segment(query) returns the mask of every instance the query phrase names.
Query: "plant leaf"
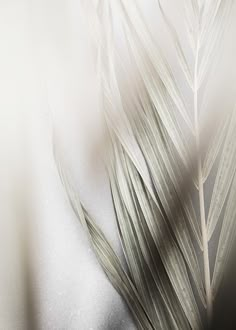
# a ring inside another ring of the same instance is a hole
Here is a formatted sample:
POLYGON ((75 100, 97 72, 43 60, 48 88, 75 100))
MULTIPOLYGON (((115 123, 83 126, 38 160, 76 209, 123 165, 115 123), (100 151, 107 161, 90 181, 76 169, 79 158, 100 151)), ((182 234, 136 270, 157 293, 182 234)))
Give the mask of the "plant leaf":
MULTIPOLYGON (((152 213, 148 200, 145 196, 148 192, 142 192, 143 187, 137 176, 134 178, 133 174, 134 169, 132 163, 127 159, 129 166, 129 173, 133 178, 132 183, 137 195, 137 199, 140 204, 140 212, 143 212, 144 218, 147 225, 154 240, 155 244, 157 244, 158 250, 168 275, 180 301, 181 305, 185 311, 187 317, 192 325, 199 327, 200 320, 197 321, 196 316, 199 315, 197 307, 195 304, 195 300, 192 294, 192 290, 188 279, 188 275, 181 256, 170 234, 168 227, 159 210, 158 222, 154 220, 155 217, 152 213), (173 276, 173 267, 176 267, 176 271, 175 276, 173 276), (165 243, 163 246, 163 237, 165 237, 165 243), (178 278, 177 276, 178 272, 180 272, 178 278), (160 215, 163 220, 159 219, 160 215), (171 258, 178 258, 176 260, 171 258), (166 254, 168 249, 168 255, 166 254), (185 275, 181 274, 184 272, 185 275), (171 244, 169 248, 169 244, 171 244)), ((137 217, 132 210, 132 205, 127 201, 130 201, 127 187, 125 190, 126 178, 121 179, 120 174, 117 179, 117 184, 120 183, 120 192, 123 196, 123 202, 131 214, 133 214, 133 223, 136 223, 137 217)), ((153 205, 155 208, 157 213, 156 206, 153 205)), ((172 296, 168 296, 170 300, 172 296)), ((155 272, 153 274, 155 277, 155 272)))
POLYGON ((130 124, 123 109, 120 95, 116 80, 113 66, 110 61, 110 74, 107 79, 105 76, 103 80, 104 94, 103 102, 104 108, 104 114, 109 128, 113 130, 117 136, 142 176, 149 191, 152 196, 153 192, 149 175, 144 161, 134 137, 130 124), (118 112, 119 114, 119 121, 116 114, 118 112))
MULTIPOLYGON (((216 49, 216 46, 219 45, 219 41, 220 41, 224 31, 227 20, 225 19, 229 16, 231 5, 232 7, 232 0, 227 0, 225 1, 220 1, 219 9, 217 11, 215 19, 211 27, 206 35, 205 47, 204 48, 199 67, 198 78, 199 83, 198 87, 200 87, 210 69, 212 62, 213 55, 216 49)), ((203 37, 203 41, 204 39, 204 35, 203 37)))
MULTIPOLYGON (((132 2, 125 2, 122 0, 120 2, 123 21, 128 37, 132 32, 132 37, 129 37, 129 42, 133 41, 135 35, 141 49, 144 48, 147 55, 154 68, 160 77, 166 89, 182 116, 192 133, 193 131, 193 127, 188 115, 181 95, 178 89, 170 67, 163 55, 159 47, 155 45, 147 28, 136 5, 132 2)), ((135 52, 141 50, 138 47, 135 52)))
POLYGON ((150 138, 151 132, 150 127, 143 127, 147 123, 140 121, 137 130, 136 138, 139 143, 147 163, 158 197, 166 215, 170 222, 176 237, 178 243, 184 256, 194 280, 201 298, 204 301, 203 287, 198 262, 186 222, 186 212, 184 212, 184 207, 181 201, 181 196, 178 195, 178 189, 176 181, 177 180, 167 156, 162 158, 166 151, 165 146, 161 145, 161 138, 157 143, 158 147, 153 147, 153 144, 158 134, 152 135, 150 138))
POLYGON ((227 196, 233 179, 236 168, 236 146, 235 142, 236 138, 236 108, 234 108, 227 134, 222 153, 217 174, 213 190, 209 211, 207 223, 208 229, 208 238, 210 239, 218 222, 222 210, 227 196))
MULTIPOLYGON (((117 215, 118 226, 120 229, 123 246, 125 246, 125 254, 129 264, 131 264, 131 269, 133 264, 137 264, 139 258, 141 258, 140 267, 136 272, 130 271, 136 278, 141 269, 146 278, 145 283, 141 282, 142 287, 148 284, 148 289, 140 290, 143 294, 143 301, 148 302, 151 298, 151 303, 147 304, 152 311, 154 306, 161 318, 162 328, 172 327, 177 329, 181 326, 182 330, 188 328, 188 324, 174 292, 170 285, 168 277, 164 275, 161 264, 157 258, 158 252, 154 248, 152 241, 152 237, 145 220, 141 215, 142 211, 138 209, 138 202, 135 198, 133 189, 130 185, 130 180, 127 171, 124 173, 125 164, 121 165, 120 160, 116 158, 116 172, 110 175, 112 194, 117 215), (133 258, 132 255, 135 251, 139 251, 139 257, 133 258), (134 244, 126 244, 131 241, 134 244), (126 236, 129 232, 129 237, 126 236), (172 304, 175 300, 175 305, 172 304)), ((151 319, 156 321, 156 316, 154 311, 154 318, 151 319)), ((153 322, 157 327, 156 322, 153 322)))
POLYGON ((185 55, 181 44, 176 30, 172 24, 171 23, 164 11, 162 6, 160 0, 158 0, 159 7, 163 18, 169 32, 172 38, 174 46, 175 46, 176 53, 178 57, 179 63, 187 81, 191 89, 193 89, 193 79, 192 74, 190 70, 188 62, 185 55))
POLYGON ((116 290, 123 296, 132 312, 137 324, 140 329, 148 329, 153 330, 155 329, 152 324, 150 318, 134 285, 124 270, 117 256, 102 232, 96 224, 90 217, 79 201, 78 195, 74 189, 70 184, 64 170, 59 161, 57 155, 55 158, 59 174, 68 197, 75 214, 83 226, 87 234, 96 255, 104 271, 116 290))
POLYGON ((217 130, 209 145, 204 161, 203 166, 203 176, 204 182, 206 181, 209 175, 214 164, 221 147, 224 141, 226 135, 229 122, 229 118, 223 118, 223 121, 220 122, 217 130))
POLYGON ((217 292, 221 282, 231 250, 234 242, 235 236, 235 232, 236 210, 235 206, 236 194, 236 175, 234 175, 234 178, 227 203, 222 225, 219 241, 216 258, 213 275, 212 284, 212 288, 214 296, 215 296, 217 292))
POLYGON ((176 116, 174 112, 175 110, 168 99, 168 97, 166 89, 159 77, 157 73, 153 72, 153 68, 151 64, 148 60, 144 53, 141 52, 142 49, 141 44, 139 47, 133 40, 134 38, 127 33, 127 38, 129 42, 129 45, 132 50, 132 53, 136 62, 148 94, 148 95, 156 109, 158 109, 158 113, 162 122, 165 127, 183 162, 186 168, 188 167, 190 162, 189 157, 188 151, 184 143, 184 140, 182 136, 181 129, 177 121, 176 116))

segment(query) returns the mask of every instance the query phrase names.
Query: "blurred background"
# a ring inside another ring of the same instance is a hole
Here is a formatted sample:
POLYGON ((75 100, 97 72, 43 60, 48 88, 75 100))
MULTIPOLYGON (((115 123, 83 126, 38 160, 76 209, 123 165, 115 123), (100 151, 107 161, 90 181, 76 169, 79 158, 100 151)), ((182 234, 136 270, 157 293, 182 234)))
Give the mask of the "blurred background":
MULTIPOLYGON (((98 146, 104 134, 99 98, 99 78, 96 71, 96 42, 91 36, 87 20, 89 15, 82 0, 0 0, 0 221, 0 329, 6 330, 37 329, 51 330, 74 329, 90 330, 111 329, 135 329, 131 316, 125 304, 106 277, 93 254, 85 233, 73 213, 61 184, 54 161, 52 149, 52 129, 56 130, 60 147, 84 205, 103 230, 122 260, 122 252, 118 236, 107 177, 98 146)), ((235 39, 236 12, 234 8, 222 49, 216 55, 218 59, 216 68, 208 84, 208 108, 220 108, 225 109, 232 106, 235 101, 236 46, 235 39)), ((139 4, 148 25, 170 63, 190 107, 192 101, 184 84, 184 80, 175 64, 176 59, 168 34, 164 28, 156 1, 138 0, 139 4)), ((182 8, 184 1, 163 0, 163 4, 171 19, 178 28, 184 45, 187 44, 182 8)), ((124 50, 119 28, 116 35, 116 46, 121 55, 124 50)), ((125 74, 121 72, 120 79, 125 81, 125 74)))

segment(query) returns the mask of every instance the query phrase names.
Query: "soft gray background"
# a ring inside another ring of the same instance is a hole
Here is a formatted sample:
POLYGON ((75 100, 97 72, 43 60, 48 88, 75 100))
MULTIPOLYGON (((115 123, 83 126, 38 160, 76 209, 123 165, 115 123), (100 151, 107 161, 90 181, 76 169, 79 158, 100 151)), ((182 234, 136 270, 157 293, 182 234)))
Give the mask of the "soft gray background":
MULTIPOLYGON (((86 236, 71 209, 61 185, 54 163, 52 152, 52 122, 54 122, 58 136, 58 142, 84 204, 102 228, 118 254, 122 255, 116 228, 108 183, 102 163, 96 156, 96 146, 102 134, 102 122, 99 110, 98 82, 96 77, 93 46, 79 0, 0 0, 0 96, 0 192, 1 202, 0 215, 1 219, 0 238, 2 248, 0 250, 0 330, 20 330, 25 328, 24 280, 25 276, 22 264, 22 245, 31 251, 31 268, 34 279, 30 286, 34 289, 37 320, 40 330, 65 330, 135 329, 133 323, 125 304, 106 278, 91 250, 86 236), (32 239, 26 245, 26 234, 32 239), (25 233, 25 224, 29 225, 29 232, 25 233)), ((159 20, 160 16, 155 1, 140 1, 141 7, 150 27, 162 46, 182 84, 182 77, 178 68, 175 64, 175 55, 159 20)), ((225 59, 218 68, 218 79, 214 76, 212 80, 215 84, 212 95, 213 104, 217 104, 216 94, 220 98, 219 90, 223 84, 230 95, 234 95, 234 85, 230 80, 235 74, 234 58, 235 54, 235 46, 229 36, 229 41, 222 54, 225 59)), ((171 17, 182 30, 181 15, 173 6, 180 7, 178 1, 166 1, 165 5, 171 17)), ((183 89, 191 109, 191 100, 183 84, 183 89)), ((186 36, 182 37, 186 45, 186 36)))
POLYGON ((86 236, 71 209, 61 185, 53 159, 52 148, 52 121, 54 121, 61 143, 60 147, 77 184, 81 198, 90 212, 101 226, 120 256, 121 248, 118 239, 108 183, 102 163, 96 158, 92 159, 92 150, 100 132, 100 122, 98 97, 94 61, 88 34, 78 1, 18 1, 1 1, 0 20, 1 47, 0 66, 1 77, 0 88, 0 109, 1 205, 1 220, 0 285, 0 330, 19 330, 27 328, 24 298, 25 271, 21 263, 22 259, 21 250, 27 235, 31 238, 26 247, 34 251, 30 254, 31 265, 34 281, 30 284, 35 294, 35 301, 37 321, 40 329, 91 329, 134 329, 133 323, 126 306, 105 276, 92 252, 86 236), (25 224, 30 225, 27 234, 25 230, 25 224))

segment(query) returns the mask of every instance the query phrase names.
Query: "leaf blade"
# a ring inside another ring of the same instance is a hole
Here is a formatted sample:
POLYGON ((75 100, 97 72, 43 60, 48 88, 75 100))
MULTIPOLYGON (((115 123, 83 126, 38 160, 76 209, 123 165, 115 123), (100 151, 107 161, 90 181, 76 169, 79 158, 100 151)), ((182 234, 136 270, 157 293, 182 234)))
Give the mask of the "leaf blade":
POLYGON ((221 157, 217 174, 214 186, 207 220, 208 238, 209 239, 211 238, 221 214, 231 183, 233 179, 236 168, 236 145, 234 141, 236 140, 236 108, 234 108, 231 121, 228 130, 221 157))

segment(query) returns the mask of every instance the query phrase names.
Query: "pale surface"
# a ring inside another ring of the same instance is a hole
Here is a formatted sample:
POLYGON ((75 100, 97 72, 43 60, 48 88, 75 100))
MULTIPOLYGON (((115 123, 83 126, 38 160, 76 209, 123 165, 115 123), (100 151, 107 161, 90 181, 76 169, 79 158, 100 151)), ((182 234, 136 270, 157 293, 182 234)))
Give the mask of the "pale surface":
POLYGON ((102 164, 98 160, 91 167, 91 149, 99 133, 99 124, 98 103, 94 65, 88 43, 88 34, 85 30, 79 7, 76 1, 2 1, 0 14, 1 46, 1 105, 0 115, 1 199, 1 240, 3 248, 1 252, 0 299, 0 328, 6 330, 26 329, 25 321, 23 284, 24 272, 20 264, 21 256, 21 235, 26 236, 24 228, 26 221, 30 223, 31 246, 34 252, 31 256, 34 278, 33 286, 36 302, 36 315, 39 327, 45 330, 60 329, 134 329, 133 323, 125 304, 107 279, 94 256, 85 234, 70 207, 56 170, 52 152, 52 112, 60 137, 61 147, 69 169, 73 173, 81 197, 90 212, 101 226, 117 251, 121 256, 121 249, 118 237, 108 184, 102 164))
MULTIPOLYGON (((33 250, 31 262, 34 276, 33 286, 36 298, 36 312, 39 328, 44 330, 135 329, 133 322, 125 304, 105 276, 92 252, 85 234, 71 210, 57 173, 52 154, 52 122, 53 120, 59 137, 58 142, 83 202, 91 214, 102 228, 118 254, 122 256, 108 184, 102 163, 93 152, 101 133, 101 117, 99 111, 99 101, 93 54, 89 40, 89 35, 78 0, 57 0, 7 1, 1 0, 0 21, 1 50, 0 61, 0 173, 2 206, 0 210, 1 223, 0 238, 3 248, 0 253, 1 262, 0 285, 0 329, 8 330, 25 329, 24 298, 22 287, 24 271, 20 265, 22 245, 18 238, 25 237, 25 222, 30 223, 30 246, 33 250)), ((145 8, 145 13, 156 28, 158 13, 150 0, 150 8, 145 8)), ((172 64, 174 55, 163 36, 163 29, 154 35, 160 39, 172 64)), ((229 45, 230 59, 236 50, 229 45)), ((174 18, 176 11, 172 10, 171 14, 174 18)))

